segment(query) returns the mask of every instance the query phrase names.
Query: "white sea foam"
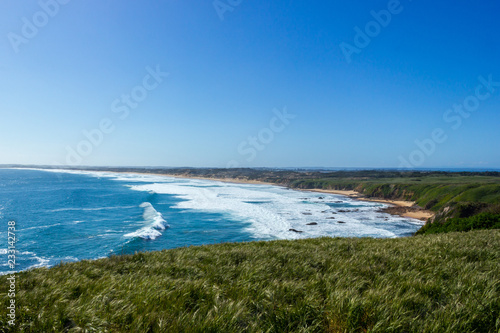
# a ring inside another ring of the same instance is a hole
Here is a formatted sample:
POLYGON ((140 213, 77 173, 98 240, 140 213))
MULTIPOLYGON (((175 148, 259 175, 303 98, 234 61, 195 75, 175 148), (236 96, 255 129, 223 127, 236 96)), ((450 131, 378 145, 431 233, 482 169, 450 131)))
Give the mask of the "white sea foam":
MULTIPOLYGON (((47 267, 51 265, 49 265, 50 260, 42 257, 39 257, 36 253, 29 251, 25 251, 21 252, 17 250, 16 251, 16 262, 25 261, 36 261, 36 263, 26 268, 27 269, 43 267, 47 267)), ((7 254, 7 249, 0 249, 0 254, 7 254)), ((4 275, 8 273, 8 271, 5 271, 0 273, 0 275, 4 275)), ((9 266, 9 263, 5 263, 7 264, 3 264, 0 266, 9 266)), ((16 266, 18 265, 17 263, 16 266)))
POLYGON ((147 240, 153 240, 162 235, 162 233, 155 229, 151 227, 144 227, 135 232, 124 235, 126 237, 130 238, 134 238, 138 237, 147 240))
POLYGON ((160 212, 156 211, 152 204, 148 202, 144 202, 139 207, 144 208, 143 217, 144 222, 147 225, 143 227, 135 232, 126 234, 125 237, 133 238, 136 237, 142 238, 148 240, 153 240, 162 235, 162 233, 158 230, 164 230, 170 226, 167 223, 160 212))
POLYGON ((62 173, 83 175, 87 175, 99 178, 112 178, 115 180, 134 182, 161 182, 168 181, 176 179, 172 177, 167 177, 159 175, 139 174, 129 173, 122 173, 103 171, 92 171, 78 170, 56 169, 25 168, 14 168, 14 169, 43 171, 55 173, 62 173))
MULTIPOLYGON (((419 220, 397 217, 377 211, 386 205, 378 203, 357 201, 345 196, 329 194, 297 191, 277 186, 223 183, 209 180, 175 178, 166 176, 87 171, 50 170, 50 171, 92 175, 96 177, 106 177, 139 184, 130 186, 134 190, 162 194, 171 194, 183 200, 172 207, 182 210, 197 210, 224 214, 237 222, 239 221, 247 225, 246 230, 256 238, 273 238, 288 239, 327 236, 352 237, 396 237, 408 234, 409 229, 415 231, 423 223, 419 220), (301 232, 290 231, 291 228, 301 232)), ((144 220, 148 224, 135 232, 125 235, 129 237, 139 237, 147 239, 154 239, 160 236, 162 228, 166 223, 158 212, 150 204, 144 206, 144 220)))
POLYGON ((175 181, 131 186, 132 190, 143 191, 153 191, 160 194, 172 194, 184 200, 178 203, 174 208, 199 210, 218 213, 227 214, 234 219, 249 223, 247 230, 256 238, 275 238, 288 239, 325 236, 358 237, 368 236, 375 237, 399 237, 398 229, 393 226, 397 223, 413 223, 420 224, 418 220, 406 219, 376 212, 385 205, 378 203, 356 201, 348 197, 319 193, 296 191, 277 186, 263 185, 234 184, 203 180, 184 180, 176 182, 175 181), (290 231, 294 229, 301 232, 290 231))
POLYGON ((26 269, 28 269, 43 267, 49 267, 49 264, 50 260, 42 257, 39 257, 35 255, 34 254, 33 259, 39 260, 38 261, 38 263, 30 266, 26 269))

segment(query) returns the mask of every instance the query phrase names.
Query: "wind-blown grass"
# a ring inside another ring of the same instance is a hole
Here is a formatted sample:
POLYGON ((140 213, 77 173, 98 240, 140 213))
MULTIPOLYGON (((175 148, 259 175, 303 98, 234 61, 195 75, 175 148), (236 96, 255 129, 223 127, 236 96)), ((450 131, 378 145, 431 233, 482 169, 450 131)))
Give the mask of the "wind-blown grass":
MULTIPOLYGON (((485 230, 472 232, 428 235, 397 239, 368 239, 332 238, 211 245, 112 257, 104 259, 65 264, 49 269, 37 269, 17 274, 17 330, 25 332, 79 331, 145 332, 499 332, 500 325, 500 230, 485 230)), ((6 331, 7 282, 4 275, 0 280, 1 305, 0 312, 0 326, 6 331)))

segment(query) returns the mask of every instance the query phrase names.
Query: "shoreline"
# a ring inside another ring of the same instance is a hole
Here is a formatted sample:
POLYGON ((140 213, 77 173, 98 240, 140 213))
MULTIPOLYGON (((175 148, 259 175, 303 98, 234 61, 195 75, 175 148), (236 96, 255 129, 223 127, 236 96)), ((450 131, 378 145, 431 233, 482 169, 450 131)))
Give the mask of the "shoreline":
POLYGON ((305 191, 319 192, 320 193, 334 194, 346 196, 359 201, 376 202, 390 205, 390 207, 382 209, 383 212, 404 217, 418 219, 422 221, 426 221, 430 218, 434 217, 435 213, 434 212, 417 207, 415 202, 411 201, 394 200, 375 198, 369 198, 365 197, 360 193, 356 191, 352 190, 336 190, 314 189, 305 189, 305 191))
POLYGON ((217 181, 226 183, 241 184, 267 185, 282 186, 282 185, 266 182, 254 180, 249 180, 230 178, 212 178, 208 177, 188 176, 181 175, 163 174, 141 173, 137 173, 135 174, 152 175, 157 175, 171 177, 176 178, 191 179, 206 180, 217 181))
POLYGON ((148 175, 156 175, 177 178, 192 179, 218 181, 226 183, 241 184, 268 185, 279 186, 294 190, 305 191, 346 196, 356 200, 371 202, 376 202, 386 204, 391 206, 380 210, 384 212, 393 215, 416 219, 425 222, 430 218, 436 216, 434 212, 417 207, 415 202, 411 201, 394 200, 375 198, 369 198, 365 197, 360 193, 353 190, 305 189, 293 188, 283 185, 269 182, 231 178, 215 178, 167 174, 163 173, 159 174, 135 172, 127 172, 130 173, 148 175))

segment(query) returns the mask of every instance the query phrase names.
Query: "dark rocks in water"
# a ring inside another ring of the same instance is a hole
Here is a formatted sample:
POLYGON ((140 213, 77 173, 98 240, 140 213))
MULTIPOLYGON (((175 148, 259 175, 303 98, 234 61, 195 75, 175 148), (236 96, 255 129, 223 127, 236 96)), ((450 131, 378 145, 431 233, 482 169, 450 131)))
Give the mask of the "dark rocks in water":
POLYGON ((334 203, 343 203, 343 201, 334 201, 334 203))
POLYGON ((335 219, 335 217, 327 217, 327 219, 335 219))
POLYGON ((327 213, 326 209, 325 211, 321 211, 321 213, 327 213))
POLYGON ((337 214, 337 212, 332 212, 332 214, 337 214))
POLYGON ((323 200, 325 198, 323 197, 318 197, 319 200, 323 200))
POLYGON ((343 221, 338 221, 338 223, 343 224, 347 223, 343 221))
POLYGON ((357 212, 360 210, 358 209, 355 209, 351 210, 339 210, 337 211, 343 213, 352 212, 357 212))
POLYGON ((301 213, 304 215, 312 215, 312 213, 306 212, 301 213))
POLYGON ((291 231, 298 233, 302 233, 304 231, 300 231, 292 228, 288 230, 291 231))
POLYGON ((310 223, 307 223, 307 225, 318 225, 318 223, 314 222, 310 223))

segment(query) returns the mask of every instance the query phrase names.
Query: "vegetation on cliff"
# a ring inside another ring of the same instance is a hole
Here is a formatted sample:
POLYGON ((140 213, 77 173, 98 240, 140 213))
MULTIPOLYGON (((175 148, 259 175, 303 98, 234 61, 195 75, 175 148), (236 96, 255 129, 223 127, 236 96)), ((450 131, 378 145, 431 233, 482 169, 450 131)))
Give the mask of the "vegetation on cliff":
POLYGON ((50 269, 41 268, 17 274, 16 313, 16 329, 10 328, 7 323, 8 284, 5 276, 0 277, 0 330, 30 332, 105 332, 403 332, 497 332, 500 328, 500 230, 485 230, 466 233, 451 233, 394 239, 325 238, 289 241, 278 241, 212 245, 112 257, 98 260, 63 264, 50 269))
POLYGON ((429 223, 423 226, 416 234, 430 234, 452 232, 461 232, 484 229, 500 229, 500 214, 482 213, 466 218, 451 218, 442 223, 429 223))

